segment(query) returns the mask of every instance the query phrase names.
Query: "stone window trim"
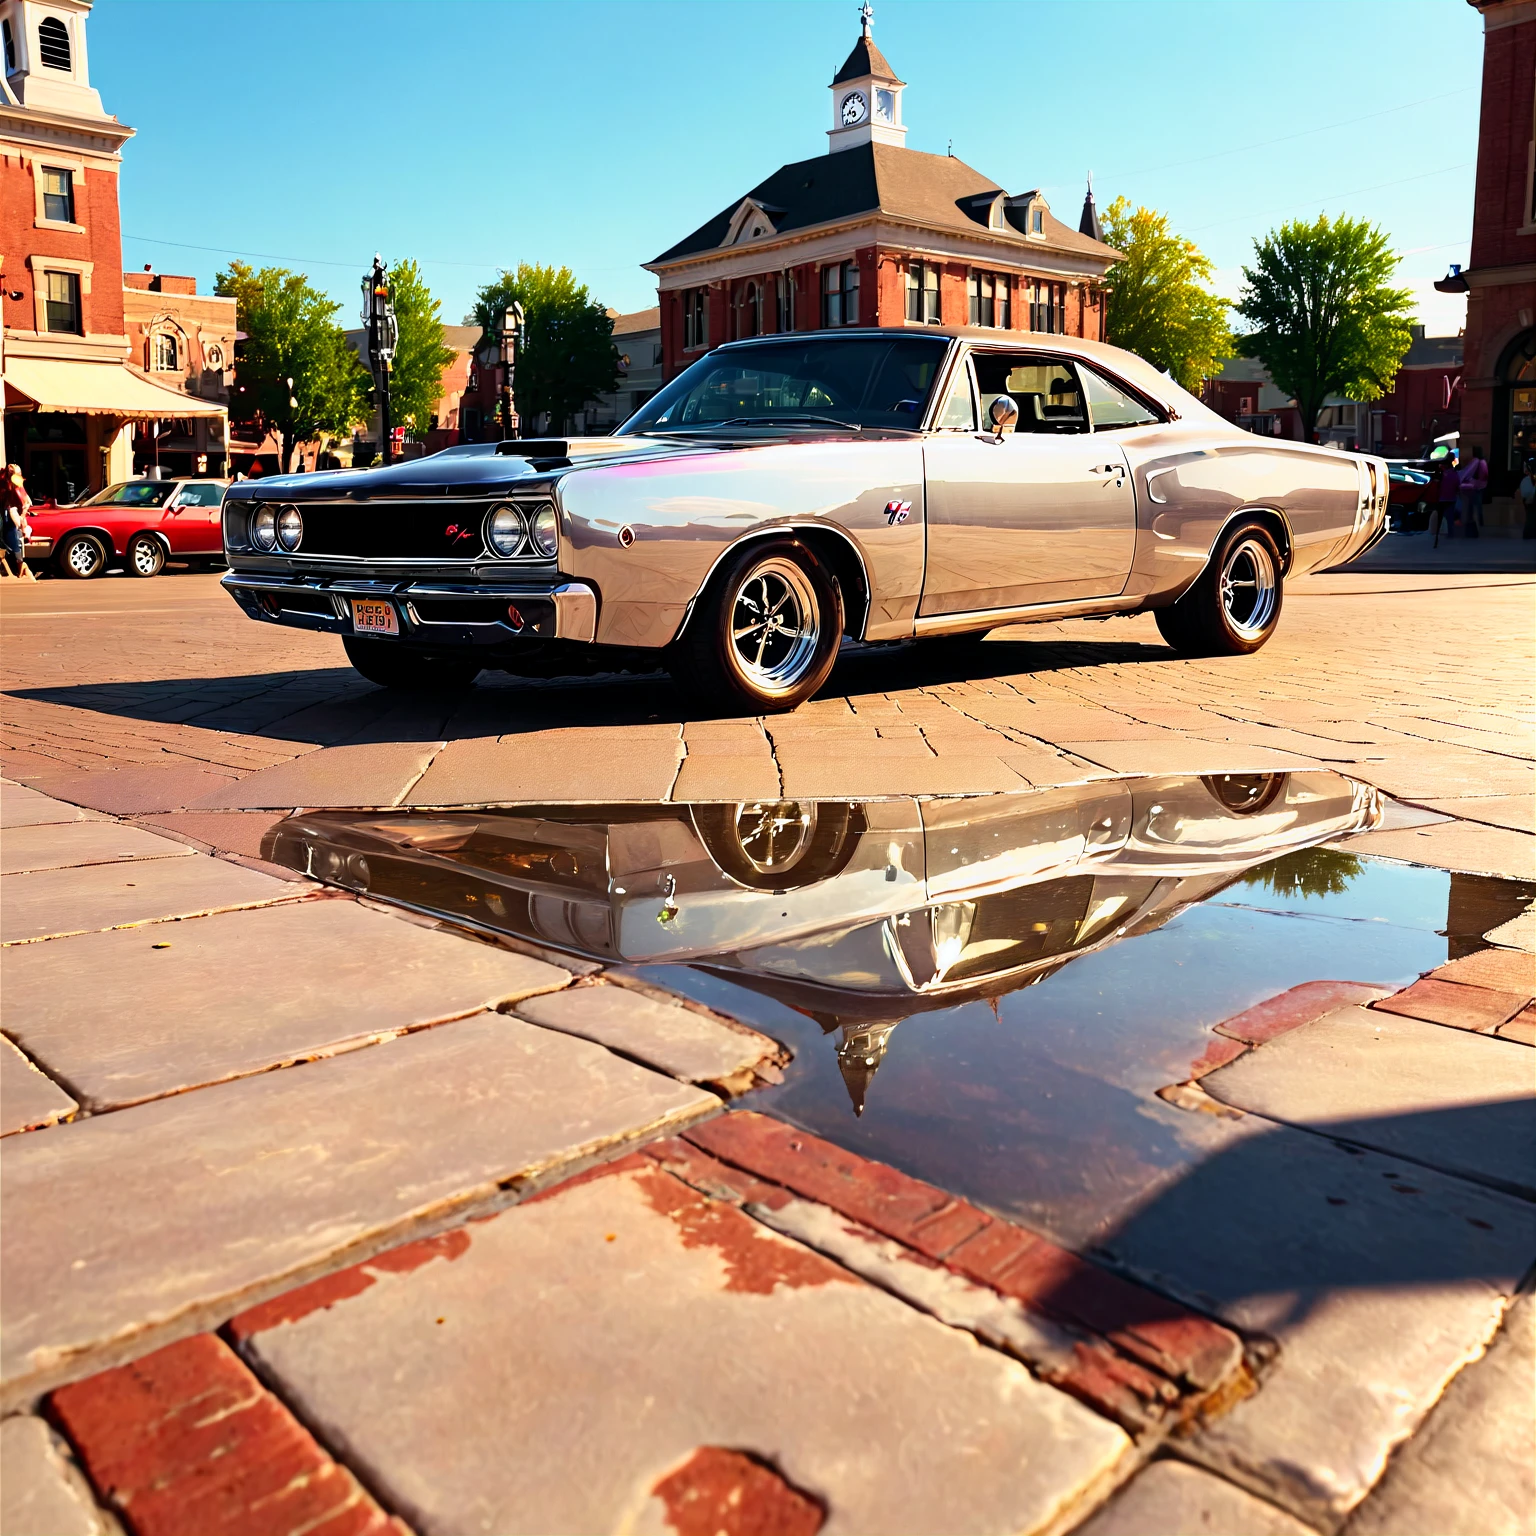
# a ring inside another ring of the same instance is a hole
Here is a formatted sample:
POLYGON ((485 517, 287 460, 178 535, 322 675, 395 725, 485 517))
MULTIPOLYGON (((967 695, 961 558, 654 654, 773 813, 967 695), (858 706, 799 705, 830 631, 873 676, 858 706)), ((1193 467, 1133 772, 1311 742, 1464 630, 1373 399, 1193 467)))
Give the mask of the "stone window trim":
MULTIPOLYGON (((64 155, 49 154, 45 156, 34 156, 31 163, 34 187, 34 227, 56 231, 85 234, 87 230, 83 224, 50 219, 46 216, 44 199, 45 187, 44 171, 48 169, 68 171, 72 173, 74 201, 74 210, 78 218, 80 193, 84 180, 86 166, 83 160, 64 155)), ((82 281, 82 291, 87 286, 82 281)))
POLYGON ((1527 162, 1525 182, 1525 198, 1524 203, 1526 214, 1525 222, 1514 232, 1518 236, 1536 235, 1536 132, 1533 132, 1533 137, 1527 146, 1527 162))
POLYGON ((81 322, 81 335, 89 332, 85 324, 85 302, 91 292, 91 276, 94 266, 93 262, 48 255, 29 254, 25 260, 33 280, 35 330, 40 334, 48 333, 47 314, 47 287, 45 274, 49 271, 73 273, 78 276, 82 311, 81 322))

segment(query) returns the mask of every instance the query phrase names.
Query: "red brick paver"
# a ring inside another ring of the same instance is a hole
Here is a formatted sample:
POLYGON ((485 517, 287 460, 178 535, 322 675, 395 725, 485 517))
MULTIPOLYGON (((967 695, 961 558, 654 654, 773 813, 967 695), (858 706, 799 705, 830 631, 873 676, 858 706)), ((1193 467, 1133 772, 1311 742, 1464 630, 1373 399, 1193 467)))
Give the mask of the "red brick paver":
MULTIPOLYGON (((1364 1004, 1384 996, 1387 989, 1359 982, 1322 980, 1301 984, 1275 996, 1215 1026, 1216 1033, 1250 1045, 1260 1045, 1288 1031, 1312 1022, 1339 1007, 1364 1004)), ((1224 1062, 1216 1062, 1204 1070, 1211 1070, 1224 1062)))
POLYGON ((738 1451, 704 1446, 654 1486, 653 1493, 665 1506, 667 1524, 681 1536, 815 1536, 825 1519, 819 1504, 790 1485, 780 1474, 738 1451))
POLYGON ((346 1469, 338 1465, 220 1339, 205 1333, 164 1348, 137 1361, 55 1391, 50 1404, 102 1499, 115 1508, 135 1536, 409 1536, 406 1526, 386 1515, 346 1469))
POLYGON ((1376 1009, 1470 1031, 1492 1032, 1519 1013, 1527 1000, 1517 994, 1425 977, 1401 992, 1372 1004, 1376 1009))

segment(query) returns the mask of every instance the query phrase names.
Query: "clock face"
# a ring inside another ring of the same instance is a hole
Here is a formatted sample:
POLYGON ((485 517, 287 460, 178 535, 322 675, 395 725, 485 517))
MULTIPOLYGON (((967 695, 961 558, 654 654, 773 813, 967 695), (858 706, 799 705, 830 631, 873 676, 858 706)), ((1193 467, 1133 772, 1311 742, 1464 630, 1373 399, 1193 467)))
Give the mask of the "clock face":
POLYGON ((864 95, 858 91, 853 91, 843 98, 840 108, 840 116, 844 126, 853 126, 864 120, 867 114, 868 108, 864 95))
POLYGON ((895 92, 878 88, 875 94, 876 104, 875 108, 876 116, 879 120, 889 123, 894 121, 895 103, 895 92))

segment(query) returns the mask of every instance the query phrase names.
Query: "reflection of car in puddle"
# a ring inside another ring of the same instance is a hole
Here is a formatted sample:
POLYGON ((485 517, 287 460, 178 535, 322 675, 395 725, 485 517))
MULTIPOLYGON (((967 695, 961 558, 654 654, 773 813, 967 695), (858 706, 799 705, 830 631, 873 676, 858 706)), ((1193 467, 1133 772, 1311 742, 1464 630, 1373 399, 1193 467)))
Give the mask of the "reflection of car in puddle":
POLYGON ((268 832, 264 856, 324 881, 483 930, 510 935, 606 964, 690 963, 754 988, 841 1032, 839 1059, 857 1104, 899 1018, 973 997, 993 997, 1038 980, 1075 956, 1161 925, 1189 903, 1207 898, 1257 863, 1375 825, 1381 817, 1377 791, 1332 773, 1319 772, 1105 780, 1061 789, 938 800, 791 801, 744 804, 568 806, 456 812, 319 812, 292 816, 268 832))

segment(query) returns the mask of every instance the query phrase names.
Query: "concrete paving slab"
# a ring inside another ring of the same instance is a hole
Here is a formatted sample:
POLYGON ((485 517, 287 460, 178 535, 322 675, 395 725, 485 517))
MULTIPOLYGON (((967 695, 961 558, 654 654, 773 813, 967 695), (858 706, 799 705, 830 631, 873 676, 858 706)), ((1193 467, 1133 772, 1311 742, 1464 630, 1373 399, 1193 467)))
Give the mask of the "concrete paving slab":
POLYGON ((757 1456, 827 1508, 824 1534, 1038 1531, 1099 1490, 1131 1448, 1125 1434, 1068 1396, 1033 1379, 1022 1365, 919 1313, 817 1254, 654 1168, 630 1166, 463 1230, 456 1254, 403 1273, 378 1273, 366 1288, 252 1335, 247 1345, 298 1412, 423 1536, 470 1530, 525 1532, 663 1529, 656 1488, 701 1447, 720 1446, 757 1456))
POLYGON ((78 1108, 77 1102, 41 1071, 6 1036, 0 1036, 0 1137, 47 1126, 72 1113, 78 1108))
POLYGON ((262 840, 265 832, 284 818, 269 812, 196 812, 156 815, 142 819, 139 824, 190 840, 210 850, 259 859, 262 853, 262 840))
POLYGON ((1517 880, 1530 880, 1536 876, 1536 839, 1531 834, 1473 822, 1455 821, 1422 828, 1364 833, 1341 841, 1338 845, 1355 853, 1365 853, 1463 872, 1484 874, 1517 880))
POLYGON ((1057 741, 1057 746, 1114 772, 1131 774, 1271 772, 1327 766, 1314 757, 1233 743, 1172 735, 1167 738, 1105 742, 1065 740, 1057 741))
POLYGON ((735 800, 777 797, 780 791, 779 769, 770 755, 715 751, 712 747, 691 752, 682 764, 672 791, 672 798, 679 801, 735 800))
POLYGON ((9 829, 0 843, 0 876, 134 860, 184 856, 193 853, 188 846, 115 821, 97 820, 55 825, 38 825, 9 829))
POLYGON ((0 1420, 0 1531, 6 1536, 113 1536, 119 1528, 100 1509, 62 1440, 41 1417, 23 1414, 0 1420))
POLYGON ((629 988, 600 983, 528 998, 516 1006, 516 1014, 532 1022, 592 1040, 688 1082, 729 1084, 739 1090, 748 1086, 752 1067, 780 1053, 777 1043, 754 1031, 728 1027, 680 1004, 661 1001, 629 988))
POLYGON ((396 1034, 563 987, 569 972, 514 952, 417 925, 343 899, 292 903, 198 918, 174 925, 123 929, 19 948, 6 959, 6 1028, 31 1055, 66 1083, 93 1110, 116 1108, 304 1059, 357 1048, 396 1034))
POLYGON ((1525 912, 1486 932, 1483 936, 1490 944, 1519 950, 1528 953, 1536 952, 1536 904, 1532 904, 1525 912))
POLYGON ((1474 796, 1426 800, 1424 804, 1458 818, 1529 833, 1536 832, 1536 796, 1526 795, 1474 796))
POLYGON ((234 775, 184 760, 166 764, 50 772, 44 786, 53 796, 118 817, 175 810, 233 780, 234 775))
POLYGON ((1381 999, 1376 1005, 1377 1010, 1413 1017, 1459 1029, 1473 1031, 1491 1031, 1515 1016, 1527 1001, 1520 993, 1495 990, 1477 985, 1442 980, 1429 974, 1391 997, 1381 999))
POLYGON ((1349 1006, 1281 1036, 1201 1079, 1210 1096, 1247 1112, 1332 1135, 1517 1192, 1536 1195, 1536 1090, 1529 1055, 1499 1040, 1369 1008, 1349 1006))
POLYGON ((1494 948, 1477 951, 1450 962, 1431 973, 1432 979, 1482 987, 1519 995, 1529 999, 1536 998, 1536 956, 1516 951, 1494 948))
POLYGON ((402 741, 347 745, 319 749, 255 773, 187 802, 185 809, 200 810, 322 808, 327 807, 388 808, 398 805, 427 768, 443 743, 402 741))
POLYGON ((26 786, 8 782, 0 782, 0 828, 5 830, 42 825, 52 825, 102 819, 97 813, 50 797, 26 786))
POLYGON ((667 799, 685 754, 679 726, 672 726, 664 734, 636 732, 631 728, 538 731, 518 735, 450 742, 405 799, 411 805, 503 804, 520 801, 558 802, 667 799))
POLYGON ((0 942, 7 944, 181 917, 293 897, 295 885, 221 860, 195 857, 148 860, 126 865, 110 865, 46 871, 8 877, 0 887, 0 942))
POLYGON ((0 1183, 7 1223, 29 1235, 0 1254, 0 1410, 217 1322, 268 1295, 508 1198, 507 1191, 632 1139, 665 1133, 715 1109, 716 1097, 627 1062, 596 1045, 501 1015, 480 1015, 332 1059, 267 1073, 12 1140, 0 1164, 0 1183))
POLYGON ((1529 1006, 1512 1020, 1498 1027, 1495 1033, 1501 1038, 1512 1040, 1528 1046, 1536 1046, 1536 1007, 1529 1006))
POLYGON ((1415 1437, 1399 1450, 1383 1479, 1347 1525, 1348 1536, 1510 1536, 1527 1536, 1536 1529, 1536 1391, 1536 1305, 1528 1293, 1513 1302, 1502 1328, 1484 1355, 1458 1374, 1415 1437))
POLYGON ((1321 1529, 1332 1529, 1376 1482, 1394 1446, 1411 1435, 1461 1366, 1481 1352, 1536 1250, 1536 1211, 1524 1200, 1368 1150, 1345 1148, 1321 1136, 1248 1118, 1234 1125, 1226 1149, 1164 1187, 1096 1246, 1130 1273, 1280 1346, 1259 1390, 1202 1431, 1191 1444, 1199 1459, 1321 1529))
POLYGON ((1074 1536, 1316 1536, 1312 1529, 1289 1514, 1205 1470, 1174 1460, 1161 1460, 1139 1473, 1105 1508, 1074 1531, 1074 1536))

